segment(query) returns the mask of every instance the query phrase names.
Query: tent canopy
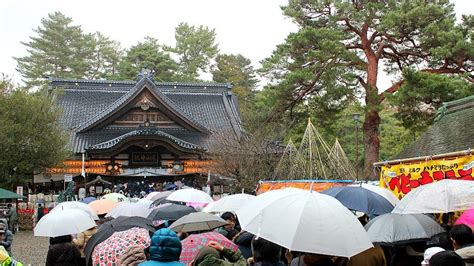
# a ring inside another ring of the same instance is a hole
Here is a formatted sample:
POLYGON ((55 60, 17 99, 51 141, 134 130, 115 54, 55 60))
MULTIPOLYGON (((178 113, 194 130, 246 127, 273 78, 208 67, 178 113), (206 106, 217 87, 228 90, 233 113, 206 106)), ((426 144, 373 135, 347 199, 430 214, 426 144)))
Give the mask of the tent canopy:
POLYGON ((0 189, 0 199, 17 199, 26 198, 23 196, 8 190, 1 188, 0 189))

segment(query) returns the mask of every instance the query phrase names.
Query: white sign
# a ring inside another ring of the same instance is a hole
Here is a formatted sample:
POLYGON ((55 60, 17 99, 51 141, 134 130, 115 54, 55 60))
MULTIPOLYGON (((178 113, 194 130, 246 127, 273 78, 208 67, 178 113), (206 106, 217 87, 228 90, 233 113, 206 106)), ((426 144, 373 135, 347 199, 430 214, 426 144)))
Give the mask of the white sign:
POLYGON ((23 186, 17 186, 16 191, 17 194, 22 195, 23 195, 23 186))
POLYGON ((65 174, 64 177, 64 182, 72 182, 73 178, 74 177, 70 174, 65 174))

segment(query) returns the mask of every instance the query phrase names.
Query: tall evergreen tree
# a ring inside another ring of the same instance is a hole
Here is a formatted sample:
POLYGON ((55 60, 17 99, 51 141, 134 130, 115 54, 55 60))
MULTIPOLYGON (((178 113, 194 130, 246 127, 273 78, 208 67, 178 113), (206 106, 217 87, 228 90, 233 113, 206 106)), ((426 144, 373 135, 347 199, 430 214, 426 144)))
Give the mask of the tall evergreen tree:
POLYGON ((221 54, 216 57, 216 65, 212 71, 213 81, 223 83, 231 83, 233 87, 233 91, 237 97, 239 104, 241 114, 245 125, 253 116, 252 113, 252 109, 255 99, 255 91, 258 80, 257 81, 255 71, 253 68, 250 60, 239 54, 238 55, 226 54, 221 54))
MULTIPOLYGON (((271 87, 281 99, 280 110, 285 110, 312 97, 327 97, 335 92, 342 100, 351 95, 363 95, 365 102, 365 117, 363 126, 365 154, 365 177, 371 176, 373 163, 379 160, 380 144, 380 116, 381 104, 386 96, 378 91, 396 92, 405 81, 401 79, 389 88, 378 88, 377 84, 380 70, 398 74, 408 66, 416 66, 424 72, 439 74, 461 74, 472 82, 473 76, 472 21, 469 16, 462 25, 457 24, 452 5, 445 1, 394 1, 290 0, 283 10, 299 27, 298 32, 289 34, 284 44, 279 45, 273 55, 264 62, 263 71, 278 84, 271 87), (340 95, 341 87, 352 91, 340 95)), ((339 103, 337 96, 328 104, 339 103)))
POLYGON ((93 53, 92 36, 87 34, 83 34, 81 27, 76 25, 72 25, 72 19, 59 12, 56 12, 48 15, 48 17, 41 20, 41 26, 34 30, 37 36, 31 37, 29 42, 21 42, 27 47, 28 55, 23 57, 15 58, 18 64, 17 69, 22 75, 27 86, 35 86, 44 84, 45 78, 53 76, 67 78, 84 78, 90 67, 88 61, 93 53))
POLYGON ((199 75, 199 71, 206 72, 208 71, 211 64, 211 60, 218 54, 218 46, 215 42, 216 35, 214 29, 210 29, 201 25, 198 27, 190 25, 186 23, 181 23, 176 27, 175 34, 176 44, 174 48, 167 48, 172 52, 176 53, 179 58, 180 74, 180 80, 193 81, 198 80, 199 75))
POLYGON ((87 74, 87 79, 114 79, 118 78, 118 67, 123 55, 119 42, 111 40, 110 38, 105 36, 101 32, 97 32, 93 34, 93 40, 91 43, 93 46, 94 51, 89 61, 90 69, 87 74))
POLYGON ((147 68, 155 72, 155 80, 160 81, 172 81, 176 80, 175 76, 178 69, 178 65, 171 57, 168 53, 164 51, 162 45, 159 44, 158 40, 150 37, 145 37, 145 41, 137 44, 128 49, 125 56, 119 66, 120 79, 135 79, 139 71, 143 68, 147 68))

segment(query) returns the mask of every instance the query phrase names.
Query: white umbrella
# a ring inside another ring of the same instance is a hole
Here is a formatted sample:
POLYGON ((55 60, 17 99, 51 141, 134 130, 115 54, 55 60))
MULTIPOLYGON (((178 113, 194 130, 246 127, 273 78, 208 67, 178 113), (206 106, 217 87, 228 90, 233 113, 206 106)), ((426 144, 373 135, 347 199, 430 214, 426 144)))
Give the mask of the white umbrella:
POLYGON ((90 217, 95 220, 99 220, 99 218, 94 210, 87 204, 77 201, 69 201, 67 202, 62 202, 60 203, 50 211, 53 212, 68 209, 79 209, 84 211, 89 214, 90 217))
POLYGON ((200 190, 194 189, 179 189, 181 190, 177 190, 172 193, 166 198, 167 200, 184 202, 191 203, 208 203, 213 202, 213 199, 206 193, 200 190))
POLYGON ((359 184, 349 185, 352 186, 358 186, 378 194, 386 199, 394 206, 399 202, 399 200, 391 191, 387 189, 382 187, 369 184, 367 184, 361 183, 363 184, 359 184))
POLYGON ((237 194, 226 196, 222 198, 217 201, 211 203, 202 210, 205 212, 212 212, 217 213, 231 211, 229 212, 234 212, 238 210, 240 208, 248 203, 255 198, 255 196, 247 194, 241 193, 242 194, 237 194))
POLYGON ((270 191, 258 196, 249 204, 236 211, 242 229, 293 251, 297 251, 345 257, 350 257, 370 248, 373 246, 365 230, 352 212, 342 205, 339 201, 332 197, 315 192, 292 188, 270 191))
POLYGON ((59 236, 77 234, 87 230, 88 229, 96 226, 94 221, 89 214, 82 210, 76 209, 64 209, 51 212, 42 217, 34 229, 34 236, 55 237, 59 236))
POLYGON ((106 217, 111 217, 116 218, 120 216, 125 216, 129 217, 133 216, 144 217, 144 218, 148 217, 148 216, 152 210, 145 204, 139 203, 121 202, 114 208, 107 213, 106 217))
POLYGON ((151 200, 152 201, 154 196, 159 194, 160 192, 155 191, 150 193, 146 196, 147 201, 148 200, 151 200))
POLYGON ((415 241, 426 240, 437 234, 441 233, 445 231, 437 222, 428 216, 423 214, 399 214, 389 213, 377 217, 371 220, 365 227, 369 235, 370 239, 373 243, 396 244, 401 244, 415 241))
POLYGON ((440 181, 425 185, 423 185, 409 192, 395 207, 392 212, 395 213, 405 214, 424 213, 445 213, 459 211, 469 209, 474 203, 474 181, 444 179, 440 181))

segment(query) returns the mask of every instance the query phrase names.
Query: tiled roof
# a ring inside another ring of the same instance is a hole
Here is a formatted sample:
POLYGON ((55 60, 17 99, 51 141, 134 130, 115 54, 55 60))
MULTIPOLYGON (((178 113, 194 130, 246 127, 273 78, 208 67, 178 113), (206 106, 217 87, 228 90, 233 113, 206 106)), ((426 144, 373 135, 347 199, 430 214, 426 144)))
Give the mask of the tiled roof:
POLYGON ((203 148, 198 145, 190 143, 171 135, 164 132, 156 128, 140 128, 126 133, 120 136, 104 142, 96 144, 88 148, 88 150, 104 150, 112 148, 118 144, 130 138, 139 136, 144 137, 150 136, 157 137, 161 137, 167 139, 181 147, 185 149, 192 150, 203 150, 203 148))
POLYGON ((231 91, 231 86, 227 84, 195 83, 156 83, 147 78, 142 78, 139 82, 125 81, 105 81, 51 79, 50 90, 55 92, 58 105, 64 110, 60 121, 71 135, 69 143, 69 147, 73 152, 78 153, 95 145, 114 139, 138 128, 94 128, 100 121, 125 104, 139 92, 146 84, 169 108, 178 112, 191 124, 195 126, 196 131, 182 130, 158 129, 191 144, 206 148, 210 137, 204 136, 210 132, 217 132, 230 129, 236 134, 240 136, 242 129, 237 105, 231 91))
POLYGON ((455 101, 444 103, 442 107, 438 109, 434 124, 413 143, 400 154, 397 157, 397 159, 408 158, 423 156, 427 156, 452 152, 466 150, 474 148, 474 119, 474 95, 455 101))

